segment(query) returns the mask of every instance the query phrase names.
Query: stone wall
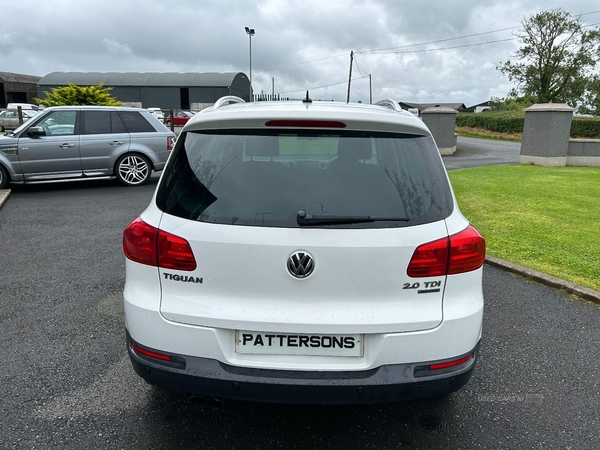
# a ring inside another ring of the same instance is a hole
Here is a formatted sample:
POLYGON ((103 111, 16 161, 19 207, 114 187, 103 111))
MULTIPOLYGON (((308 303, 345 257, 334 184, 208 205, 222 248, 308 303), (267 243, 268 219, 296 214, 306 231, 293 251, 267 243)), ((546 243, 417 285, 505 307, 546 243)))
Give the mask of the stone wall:
POLYGON ((451 155, 456 152, 457 142, 457 137, 455 133, 457 111, 451 108, 443 107, 433 107, 427 109, 422 112, 422 119, 431 132, 441 155, 451 155))
POLYGON ((520 154, 520 163, 544 166, 600 166, 600 140, 586 139, 570 139, 569 136, 574 108, 564 104, 537 104, 525 110, 525 121, 520 154))
POLYGON ((568 143, 566 165, 571 166, 600 166, 600 140, 592 139, 570 139, 568 143))

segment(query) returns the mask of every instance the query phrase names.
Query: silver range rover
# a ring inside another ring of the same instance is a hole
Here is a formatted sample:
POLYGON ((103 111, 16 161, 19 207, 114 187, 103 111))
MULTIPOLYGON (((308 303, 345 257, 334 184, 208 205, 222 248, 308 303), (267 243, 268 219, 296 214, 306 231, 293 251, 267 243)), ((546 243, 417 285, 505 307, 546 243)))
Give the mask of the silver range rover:
POLYGON ((63 106, 48 108, 5 136, 0 136, 0 190, 10 183, 26 183, 115 177, 125 186, 142 185, 148 181, 153 171, 159 171, 163 169, 174 145, 175 137, 162 123, 146 110, 134 108, 93 106, 63 106))

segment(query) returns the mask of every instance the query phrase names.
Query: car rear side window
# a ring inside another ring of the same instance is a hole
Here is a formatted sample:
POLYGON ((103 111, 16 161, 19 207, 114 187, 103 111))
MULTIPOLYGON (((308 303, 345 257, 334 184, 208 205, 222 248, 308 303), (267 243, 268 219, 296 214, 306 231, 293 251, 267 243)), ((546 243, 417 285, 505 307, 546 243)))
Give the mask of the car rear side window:
POLYGON ((82 111, 83 117, 82 134, 99 134, 122 133, 126 133, 127 131, 119 116, 116 111, 110 111, 82 111))
POLYGON ((189 132, 184 135, 170 159, 157 194, 157 205, 166 213, 189 219, 213 223, 259 226, 298 227, 297 214, 301 210, 311 215, 370 216, 407 219, 403 221, 386 220, 374 222, 331 225, 326 226, 366 228, 409 226, 440 220, 447 217, 452 211, 452 198, 443 166, 431 137, 390 133, 289 131, 265 134, 241 130, 221 132, 189 132))
POLYGON ((125 125, 126 129, 129 133, 150 132, 154 132, 156 131, 152 125, 137 111, 119 111, 119 115, 125 125))

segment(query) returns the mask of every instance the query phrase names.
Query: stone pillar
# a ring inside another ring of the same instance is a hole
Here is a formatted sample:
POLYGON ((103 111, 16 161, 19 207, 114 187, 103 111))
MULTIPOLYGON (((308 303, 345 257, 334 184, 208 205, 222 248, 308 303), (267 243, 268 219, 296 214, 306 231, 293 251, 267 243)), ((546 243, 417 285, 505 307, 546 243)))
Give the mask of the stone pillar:
POLYGON ((431 132, 441 155, 450 155, 456 152, 457 139, 455 131, 457 111, 451 108, 445 107, 434 107, 426 109, 422 113, 422 117, 423 121, 427 126, 431 132))
POLYGON ((565 166, 567 162, 567 154, 572 118, 574 109, 566 104, 537 104, 525 109, 525 120, 520 153, 520 163, 544 166, 565 166))

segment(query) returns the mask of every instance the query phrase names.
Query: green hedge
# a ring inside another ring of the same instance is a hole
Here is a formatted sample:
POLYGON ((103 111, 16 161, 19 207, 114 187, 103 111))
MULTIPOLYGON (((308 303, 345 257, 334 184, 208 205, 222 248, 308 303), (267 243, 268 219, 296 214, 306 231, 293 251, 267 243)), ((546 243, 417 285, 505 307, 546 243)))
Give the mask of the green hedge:
POLYGON ((574 117, 573 119, 570 133, 571 137, 578 138, 583 138, 600 139, 600 117, 591 118, 587 117, 574 117))
POLYGON ((490 131, 506 133, 522 133, 524 125, 524 113, 520 112, 485 112, 481 113, 458 113, 456 126, 460 126, 486 129, 490 131))
MULTIPOLYGON (((484 112, 482 113, 458 113, 456 126, 466 127, 481 128, 491 131, 505 133, 523 133, 525 112, 484 112)), ((571 128, 571 137, 578 138, 585 138, 600 139, 600 117, 580 117, 574 116, 571 128)))

